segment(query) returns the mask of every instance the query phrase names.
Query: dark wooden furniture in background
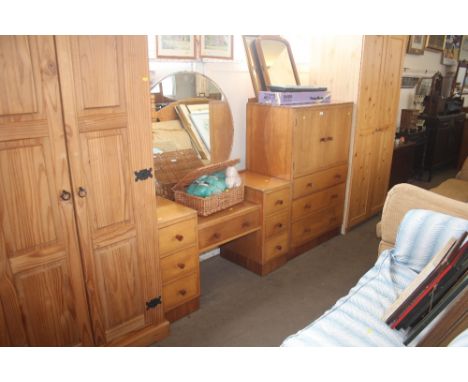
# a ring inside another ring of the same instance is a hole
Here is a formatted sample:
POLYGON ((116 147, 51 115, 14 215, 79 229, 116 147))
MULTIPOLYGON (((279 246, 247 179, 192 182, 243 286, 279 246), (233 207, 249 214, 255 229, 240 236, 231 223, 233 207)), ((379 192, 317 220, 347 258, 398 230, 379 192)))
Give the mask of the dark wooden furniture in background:
MULTIPOLYGON (((466 117, 465 119, 464 128, 463 130, 462 139, 459 152, 458 166, 456 167, 460 170, 462 167, 464 162, 468 155, 468 120, 466 117)), ((466 113, 468 112, 468 108, 464 108, 464 112, 466 113)))
POLYGON ((395 185, 401 183, 407 183, 410 178, 414 175, 416 164, 416 151, 421 145, 421 143, 415 142, 406 142, 408 143, 403 143, 395 147, 393 153, 391 171, 388 189, 390 189, 395 185))
POLYGON ((424 170, 429 172, 428 182, 432 176, 432 170, 436 168, 447 166, 456 166, 458 161, 460 145, 465 121, 465 113, 462 112, 454 114, 431 116, 423 114, 421 116, 425 121, 426 125, 427 139, 423 167, 424 170))

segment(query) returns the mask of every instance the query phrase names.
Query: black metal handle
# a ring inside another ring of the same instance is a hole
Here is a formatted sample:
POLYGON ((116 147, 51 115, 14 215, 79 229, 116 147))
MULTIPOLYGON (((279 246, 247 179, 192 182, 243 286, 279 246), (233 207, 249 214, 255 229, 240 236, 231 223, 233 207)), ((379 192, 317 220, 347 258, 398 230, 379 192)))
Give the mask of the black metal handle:
POLYGON ((78 193, 77 191, 79 197, 83 198, 87 196, 87 192, 86 189, 80 186, 78 189, 78 193))
POLYGON ((71 196, 71 193, 65 190, 62 190, 61 195, 60 193, 60 197, 63 201, 67 201, 70 200, 71 196))

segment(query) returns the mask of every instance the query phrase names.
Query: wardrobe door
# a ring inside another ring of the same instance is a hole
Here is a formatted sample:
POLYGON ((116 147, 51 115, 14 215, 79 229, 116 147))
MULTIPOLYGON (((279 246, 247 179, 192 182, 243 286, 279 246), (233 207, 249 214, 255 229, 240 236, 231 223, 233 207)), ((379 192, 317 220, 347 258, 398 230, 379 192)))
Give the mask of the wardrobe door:
POLYGON ((156 200, 152 178, 139 179, 134 172, 152 168, 151 125, 148 73, 147 42, 144 36, 57 36, 56 40, 65 120, 79 235, 83 255, 87 289, 96 344, 119 344, 119 340, 150 325, 155 325, 163 321, 162 305, 146 304, 161 296, 161 281, 159 273, 159 260, 157 255, 156 200))
POLYGON ((90 329, 74 215, 73 204, 64 135, 56 57, 53 37, 0 36, 0 152, 0 345, 63 346, 92 344, 92 334, 90 329))
POLYGON ((382 70, 380 78, 381 90, 378 125, 376 132, 374 149, 376 153, 373 163, 373 178, 369 211, 372 214, 379 212, 383 207, 387 195, 393 154, 396 123, 400 92, 400 86, 402 67, 407 42, 405 36, 386 36, 385 40, 382 70))

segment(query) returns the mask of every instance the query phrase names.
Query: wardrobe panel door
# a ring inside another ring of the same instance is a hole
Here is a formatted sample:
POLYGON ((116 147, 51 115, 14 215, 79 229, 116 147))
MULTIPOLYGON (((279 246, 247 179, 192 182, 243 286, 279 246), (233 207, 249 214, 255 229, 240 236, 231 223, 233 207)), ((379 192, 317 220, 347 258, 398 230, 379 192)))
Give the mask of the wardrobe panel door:
POLYGON ((0 88, 5 89, 0 96, 0 295, 2 313, 1 342, 8 340, 11 345, 56 346, 91 345, 92 341, 74 215, 61 109, 60 95, 53 37, 0 36, 0 88))
POLYGON ((363 133, 372 131, 380 127, 380 99, 382 92, 380 78, 382 70, 382 59, 384 51, 385 36, 365 36, 362 57, 358 98, 357 117, 357 130, 363 133))
POLYGON ((64 105, 64 115, 67 126, 67 142, 71 160, 72 178, 80 239, 84 260, 87 287, 96 342, 101 345, 114 341, 129 333, 163 321, 162 304, 147 310, 146 302, 162 295, 156 240, 156 199, 152 178, 136 181, 135 171, 152 168, 151 125, 147 51, 146 38, 137 36, 57 36, 56 40, 64 105))
POLYGON ((353 152, 351 180, 349 202, 348 227, 357 224, 365 219, 369 211, 370 188, 372 183, 372 170, 373 166, 371 164, 374 158, 374 132, 363 133, 357 132, 353 152))

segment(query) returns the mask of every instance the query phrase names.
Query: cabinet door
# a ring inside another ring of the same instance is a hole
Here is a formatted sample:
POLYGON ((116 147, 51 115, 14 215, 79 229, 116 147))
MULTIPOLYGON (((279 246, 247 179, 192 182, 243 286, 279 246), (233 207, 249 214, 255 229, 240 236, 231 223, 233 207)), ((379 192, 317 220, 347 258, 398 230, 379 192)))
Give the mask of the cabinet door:
POLYGON ((0 36, 0 160, 0 345, 64 346, 92 344, 92 334, 90 328, 74 215, 71 190, 63 127, 57 66, 53 37, 0 36))
POLYGON ((298 109, 295 113, 295 124, 293 138, 293 145, 294 173, 295 177, 305 175, 334 166, 347 163, 349 150, 349 138, 352 116, 352 106, 348 105, 339 106, 317 107, 298 109))
POLYGON ((56 40, 64 108, 64 117, 67 128, 67 144, 70 155, 71 171, 80 242, 83 254, 87 289, 96 344, 118 343, 119 338, 150 325, 162 323, 162 304, 147 310, 146 302, 162 295, 156 241, 156 200, 152 178, 137 180, 134 172, 144 169, 152 169, 151 126, 148 74, 147 43, 145 37, 107 36, 58 36, 56 40))

